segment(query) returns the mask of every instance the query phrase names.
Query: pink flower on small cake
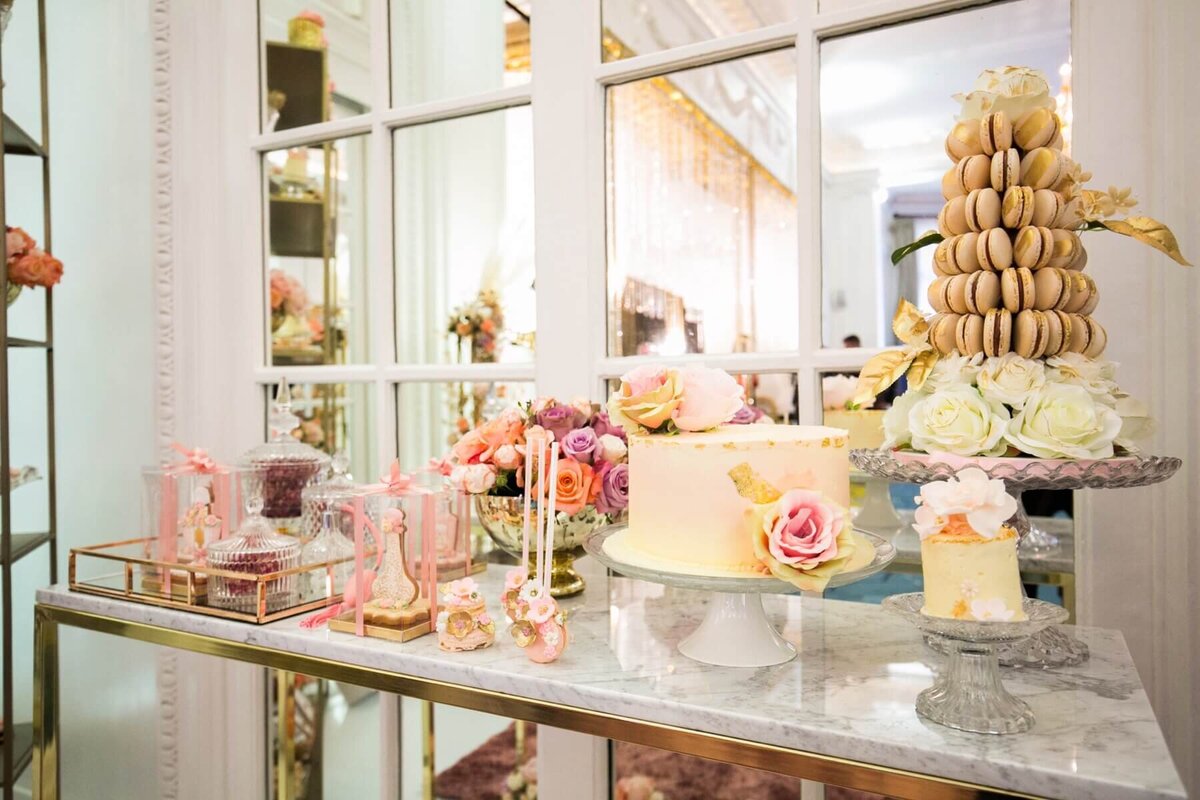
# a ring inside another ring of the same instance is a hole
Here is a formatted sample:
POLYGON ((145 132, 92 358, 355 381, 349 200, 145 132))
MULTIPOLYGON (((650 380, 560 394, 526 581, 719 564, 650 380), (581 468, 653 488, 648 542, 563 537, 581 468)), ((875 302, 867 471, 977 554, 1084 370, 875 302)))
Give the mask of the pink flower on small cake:
POLYGON ((526 614, 527 618, 536 625, 541 625, 547 622, 554 616, 557 611, 557 604, 552 598, 546 597, 539 597, 530 602, 526 614))
POLYGON ((711 429, 730 421, 744 405, 744 391, 734 378, 723 370, 700 367, 689 367, 679 372, 682 383, 682 396, 674 418, 675 425, 683 431, 702 431, 711 429))
POLYGON ((980 469, 972 467, 960 470, 954 478, 929 483, 923 486, 917 499, 918 505, 914 515, 914 528, 922 539, 941 533, 954 515, 962 515, 971 529, 984 538, 991 539, 997 536, 1002 527, 1017 511, 1017 501, 1005 491, 1004 481, 990 478, 980 469))
POLYGON ((518 567, 513 569, 508 570, 505 577, 505 589, 508 591, 519 591, 528 579, 528 571, 524 568, 518 567))
POLYGON ((822 591, 832 576, 842 571, 853 555, 855 549, 849 511, 816 490, 794 489, 785 493, 774 503, 759 504, 750 512, 752 521, 760 514, 754 532, 754 547, 756 555, 772 575, 803 590, 822 591))

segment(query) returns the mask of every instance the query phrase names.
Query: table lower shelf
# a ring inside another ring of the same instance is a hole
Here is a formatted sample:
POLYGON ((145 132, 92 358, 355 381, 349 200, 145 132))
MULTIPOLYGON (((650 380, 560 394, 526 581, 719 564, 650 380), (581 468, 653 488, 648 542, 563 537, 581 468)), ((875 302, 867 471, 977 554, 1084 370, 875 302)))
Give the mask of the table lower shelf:
MULTIPOLYGON (((28 767, 32 759, 33 749, 33 726, 30 722, 14 724, 11 729, 6 726, 4 733, 4 737, 13 736, 14 764, 13 776, 15 781, 28 767)), ((0 774, 0 787, 4 787, 4 776, 0 774)))

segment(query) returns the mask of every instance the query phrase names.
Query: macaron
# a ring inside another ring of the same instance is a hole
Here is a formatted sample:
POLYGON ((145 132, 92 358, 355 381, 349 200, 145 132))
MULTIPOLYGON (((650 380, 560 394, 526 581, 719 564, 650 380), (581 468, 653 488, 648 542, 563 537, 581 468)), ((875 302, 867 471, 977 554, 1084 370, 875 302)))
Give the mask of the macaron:
POLYGON ((1068 269, 1079 271, 1085 269, 1088 262, 1088 257, 1086 248, 1082 247, 1082 242, 1077 249, 1075 259, 1068 265, 1068 269))
POLYGON ((948 238, 968 231, 965 215, 965 197, 960 196, 951 199, 943 207, 938 216, 938 230, 943 236, 948 238))
POLYGON ((1081 272, 1070 271, 1066 272, 1071 282, 1071 295, 1067 303, 1062 310, 1071 313, 1079 313, 1081 308, 1089 301, 1094 282, 1091 277, 1081 272))
POLYGON ((1056 136, 1047 146, 1055 150, 1062 151, 1065 143, 1061 130, 1059 132, 1056 136))
POLYGON ((967 286, 971 276, 967 275, 957 275, 950 278, 945 294, 950 311, 957 314, 963 314, 968 312, 967 293, 967 286))
POLYGON ((1018 117, 1013 126, 1013 139, 1021 150, 1028 151, 1048 145, 1055 140, 1061 130, 1061 122, 1055 112, 1046 108, 1035 108, 1018 117))
POLYGON ((999 227, 1001 220, 1001 201, 998 192, 990 187, 972 190, 967 196, 964 208, 964 214, 968 227, 975 232, 999 227))
POLYGON ((1020 312, 1016 317, 1013 326, 1013 351, 1022 357, 1034 359, 1041 357, 1046 351, 1048 340, 1048 332, 1045 314, 1041 311, 1031 309, 1020 312))
POLYGON ((965 157, 955 166, 955 178, 962 193, 968 193, 972 190, 981 189, 990 185, 990 159, 988 155, 979 154, 965 157))
POLYGON ((1004 308, 1014 313, 1033 308, 1035 304, 1035 285, 1032 271, 1026 268, 1009 268, 1000 274, 1001 293, 1004 308))
POLYGON ((1020 162, 1020 183, 1038 189, 1043 189, 1055 187, 1068 172, 1067 160, 1061 152, 1044 147, 1038 147, 1026 153, 1020 162))
POLYGON ((961 273, 969 273, 981 269, 977 249, 977 241, 980 234, 973 232, 969 232, 953 239, 954 244, 951 255, 955 269, 961 273))
POLYGON ((1100 299, 1098 288, 1094 280, 1091 276, 1084 273, 1073 273, 1084 276, 1087 286, 1087 299, 1079 305, 1077 312, 1085 315, 1089 315, 1093 313, 1097 307, 1100 299))
POLYGON ((1088 323, 1089 318, 1079 314, 1069 314, 1071 326, 1070 345, 1069 343, 1068 352, 1082 353, 1089 347, 1092 331, 1088 323))
POLYGON ((1066 312, 1058 310, 1049 310, 1044 313, 1047 330, 1047 336, 1046 347, 1043 355, 1048 357, 1060 354, 1064 349, 1064 345, 1069 345, 1070 335, 1070 319, 1066 312))
POLYGON ((983 340, 984 318, 976 313, 960 316, 957 322, 955 333, 956 348, 960 354, 969 357, 983 352, 983 340))
POLYGON ((980 143, 983 154, 990 156, 999 151, 1010 149, 1013 143, 1013 126, 1005 113, 1001 111, 986 115, 980 122, 980 143))
POLYGON ((953 314, 938 314, 930 320, 930 343, 940 355, 948 355, 956 349, 956 329, 959 317, 953 314))
POLYGON ((965 286, 965 303, 967 312, 978 315, 982 315, 992 309, 1000 306, 1001 296, 1000 277, 997 273, 988 271, 979 271, 968 274, 965 286))
POLYGON ((1032 188, 1025 186, 1011 186, 1005 192, 1002 204, 1002 221, 1005 228, 1016 229, 1028 226, 1032 223, 1035 210, 1035 192, 1032 188))
POLYGON ((939 275, 946 276, 958 274, 958 270, 953 260, 955 249, 955 244, 959 237, 954 237, 940 241, 935 249, 932 261, 934 270, 939 275))
POLYGON ((1064 269, 1049 267, 1037 271, 1034 275, 1035 297, 1033 308, 1043 311, 1053 309, 1065 309, 1071 300, 1072 280, 1069 273, 1064 269))
POLYGON ((990 171, 990 176, 992 188, 1001 193, 1007 190, 1011 186, 1019 183, 1021 176, 1021 162, 1019 152, 1014 148, 995 152, 992 157, 990 171))
POLYGON ((1072 231, 1061 229, 1051 229, 1052 245, 1051 256, 1048 262, 1048 267, 1063 268, 1070 267, 1075 264, 1083 248, 1078 235, 1072 231))
POLYGON ((979 232, 976 241, 976 258, 981 268, 997 272, 1007 269, 1013 264, 1013 251, 1012 242, 1007 231, 1000 228, 993 228, 979 232))
POLYGON ((984 317, 983 336, 983 352, 989 357, 1001 356, 1009 352, 1011 346, 1012 328, 1012 316, 1008 309, 991 309, 984 317))
POLYGON ((930 305, 936 312, 943 313, 949 312, 950 308, 949 298, 948 294, 950 286, 951 276, 943 276, 932 281, 927 290, 927 298, 930 305))
POLYGON ((1103 353, 1106 348, 1107 342, 1107 334, 1105 329, 1099 323, 1089 316, 1082 317, 1085 321, 1090 330, 1090 334, 1088 346, 1084 349, 1083 354, 1090 358, 1097 358, 1103 353))
POLYGON ((951 160, 956 162, 971 155, 983 153, 979 135, 980 121, 976 119, 968 119, 957 122, 952 128, 945 141, 945 152, 951 160))
POLYGON ((941 185, 943 199, 949 200, 964 193, 957 180, 957 166, 951 166, 943 176, 941 185))
POLYGON ((1013 242, 1013 259, 1017 266, 1032 269, 1040 269, 1048 264, 1053 250, 1053 237, 1050 228, 1029 226, 1019 230, 1013 242))
POLYGON ((1024 224, 1042 227, 1056 227, 1055 223, 1059 221, 1066 205, 1061 194, 1050 189, 1033 190, 1033 209, 1031 221, 1024 224))

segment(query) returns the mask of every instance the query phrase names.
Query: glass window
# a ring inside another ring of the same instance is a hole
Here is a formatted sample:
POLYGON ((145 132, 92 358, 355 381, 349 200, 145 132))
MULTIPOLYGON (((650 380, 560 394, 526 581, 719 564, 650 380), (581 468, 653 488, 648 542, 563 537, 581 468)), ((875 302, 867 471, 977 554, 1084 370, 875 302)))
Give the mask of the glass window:
POLYGON ((792 20, 796 17, 797 0, 692 0, 678 3, 650 2, 643 0, 602 0, 602 57, 604 61, 613 61, 754 30, 767 26, 792 20))
MULTIPOLYGON (((39 145, 42 137, 41 116, 42 110, 39 29, 39 4, 35 2, 8 2, 3 13, 7 18, 4 26, 2 55, 4 80, 3 93, 3 111, 6 118, 14 122, 39 145)), ((12 136, 11 132, 6 131, 6 136, 12 136)))
POLYGON ((268 152, 263 160, 267 192, 267 316, 270 333, 270 364, 280 366, 365 362, 369 358, 367 318, 367 233, 369 221, 366 183, 368 151, 366 135, 314 145, 268 152))
POLYGON ((796 148, 794 50, 759 55, 616 86, 608 89, 608 323, 610 355, 761 352, 795 349, 799 332, 797 242, 794 168, 796 148))
POLYGON ((496 417, 503 409, 534 399, 534 385, 528 382, 430 382, 400 384, 397 389, 398 451, 402 468, 409 471, 421 468, 432 458, 444 456, 461 435, 484 420, 496 417))
POLYGON ((391 0, 392 102, 396 107, 492 91, 527 83, 530 78, 530 34, 531 0, 391 0))
POLYGON ((368 112, 372 93, 370 15, 371 0, 319 5, 320 12, 293 0, 261 0, 260 5, 264 85, 263 89, 262 124, 264 132, 278 131, 368 112))
MULTIPOLYGON (((373 408, 373 385, 366 383, 290 383, 293 411, 302 422, 291 434, 298 440, 331 454, 343 451, 350 460, 350 470, 353 477, 361 483, 371 483, 380 472, 377 463, 377 441, 373 408)), ((265 415, 269 410, 276 391, 275 386, 265 387, 265 415)))
MULTIPOLYGON (((11 493, 12 530, 17 534, 43 534, 49 532, 49 484, 47 480, 49 461, 48 415, 49 411, 46 350, 39 348, 12 347, 8 351, 10 418, 9 440, 11 469, 18 471, 14 478, 22 484, 11 493)), ((14 547, 20 547, 24 541, 18 536, 14 541, 14 547)))
POLYGON ((1026 64, 1044 71, 1061 103, 1069 103, 1070 9, 1069 0, 1023 0, 919 20, 824 41, 820 48, 820 94, 822 161, 822 332, 825 347, 839 347, 852 335, 864 348, 894 345, 889 323, 900 296, 923 305, 930 276, 933 247, 920 251, 893 268, 889 253, 936 227, 936 217, 943 204, 940 181, 950 164, 944 152, 944 140, 960 108, 950 95, 970 90, 981 70, 1005 64, 1026 64))
POLYGON ((531 109, 526 106, 397 130, 395 137, 396 338, 398 361, 407 363, 529 362, 533 356, 535 320, 531 109))
MULTIPOLYGON (((7 225, 21 228, 35 240, 39 249, 46 247, 42 162, 40 158, 22 155, 5 155, 4 159, 5 221, 7 225)), ((8 334, 12 337, 43 341, 46 335, 45 312, 46 289, 38 287, 22 287, 7 311, 8 334)), ((73 265, 68 263, 64 269, 69 272, 73 265)), ((6 88, 5 93, 6 104, 8 95, 6 88)))

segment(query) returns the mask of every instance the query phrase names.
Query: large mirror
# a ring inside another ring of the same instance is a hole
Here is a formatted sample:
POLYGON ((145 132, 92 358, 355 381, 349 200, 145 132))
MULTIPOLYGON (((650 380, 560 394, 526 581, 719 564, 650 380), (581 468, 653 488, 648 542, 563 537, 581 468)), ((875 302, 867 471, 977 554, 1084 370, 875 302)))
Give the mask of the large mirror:
MULTIPOLYGON (((943 203, 939 183, 949 164, 942 145, 959 107, 950 95, 970 90, 981 70, 1010 64, 1029 65, 1045 72, 1062 105, 1070 102, 1070 0, 1017 0, 827 40, 820 45, 820 97, 822 201, 822 336, 824 347, 884 347, 895 343, 889 325, 899 296, 922 305, 932 273, 932 248, 923 249, 894 268, 889 260, 891 251, 936 227, 936 216, 943 203)), ((1059 110, 1069 120, 1069 107, 1059 110)))

